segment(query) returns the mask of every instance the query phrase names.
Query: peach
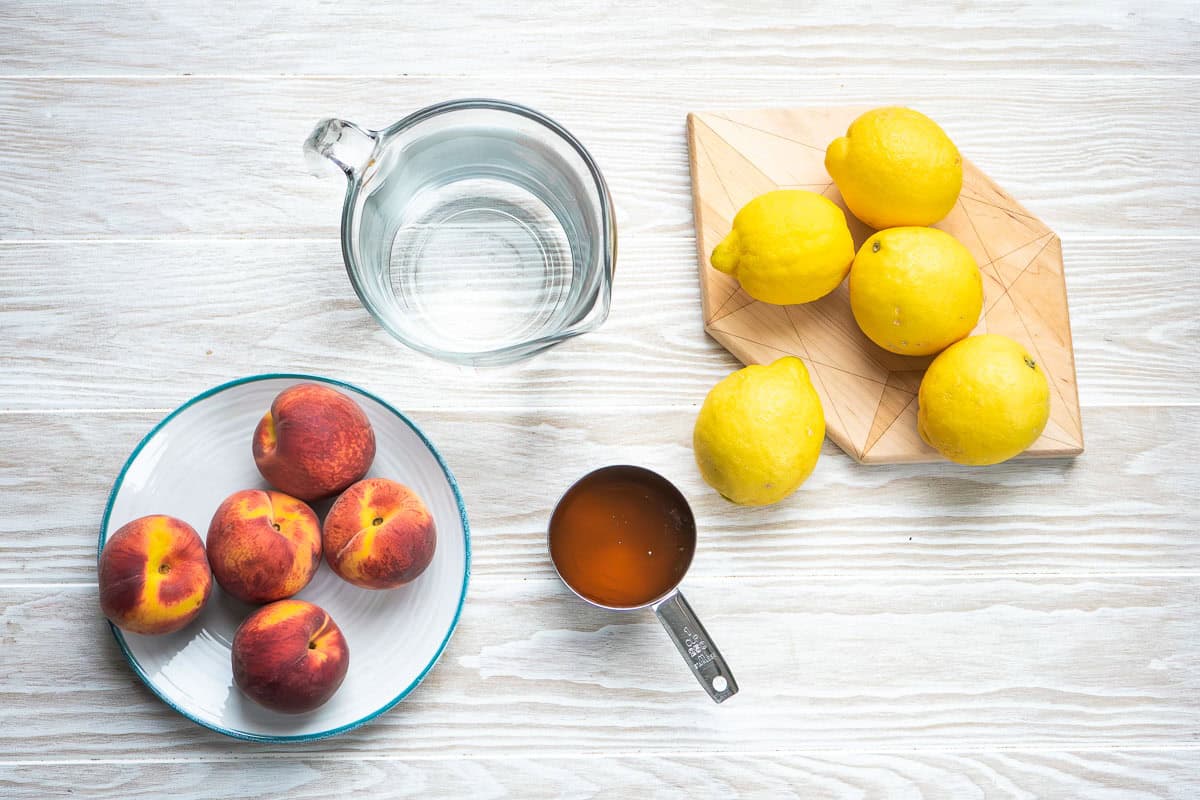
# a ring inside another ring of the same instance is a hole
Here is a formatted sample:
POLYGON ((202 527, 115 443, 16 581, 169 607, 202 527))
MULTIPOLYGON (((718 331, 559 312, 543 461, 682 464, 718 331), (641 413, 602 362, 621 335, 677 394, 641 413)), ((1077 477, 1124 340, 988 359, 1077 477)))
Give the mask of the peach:
POLYGON ((376 449, 374 432, 366 415, 354 400, 324 384, 305 383, 289 387, 276 396, 269 410, 256 427, 252 445, 254 459, 262 475, 274 488, 305 501, 311 501, 336 494, 363 477, 371 466, 376 449))
POLYGON ((99 559, 98 578, 101 609, 105 616, 122 630, 145 635, 165 634, 180 630, 200 614, 210 595, 212 578, 202 541, 194 529, 184 521, 165 515, 152 515, 136 519, 122 526, 107 541, 99 559))
POLYGON ((432 561, 436 544, 436 531, 433 518, 420 497, 407 487, 392 480, 373 478, 356 483, 339 496, 327 514, 323 529, 324 551, 327 562, 340 577, 360 587, 374 589, 394 588, 410 582, 421 574, 432 561))
POLYGON ((285 713, 301 713, 313 710, 328 701, 342 684, 349 665, 349 647, 340 629, 323 609, 308 602, 292 599, 279 601, 262 607, 246 618, 236 631, 232 646, 232 664, 235 683, 245 695, 266 708, 285 713))
POLYGON ((316 514, 303 502, 280 492, 257 490, 243 490, 230 495, 218 508, 211 521, 206 540, 208 558, 214 578, 225 592, 247 603, 261 604, 292 597, 310 582, 320 563, 321 553, 320 525, 316 514))

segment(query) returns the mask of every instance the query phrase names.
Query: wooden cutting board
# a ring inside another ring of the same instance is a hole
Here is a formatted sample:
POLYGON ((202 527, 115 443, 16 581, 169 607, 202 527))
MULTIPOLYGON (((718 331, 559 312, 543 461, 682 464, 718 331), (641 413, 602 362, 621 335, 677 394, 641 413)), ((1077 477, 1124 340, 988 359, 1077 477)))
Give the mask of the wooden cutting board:
MULTIPOLYGON (((905 463, 937 460, 941 457, 921 440, 916 429, 917 388, 932 357, 897 356, 878 347, 859 331, 850 309, 846 282, 825 298, 803 305, 777 306, 757 301, 742 291, 735 280, 709 266, 710 252, 729 231, 735 212, 756 195, 779 188, 807 189, 827 196, 844 209, 857 247, 874 232, 851 215, 824 167, 824 150, 865 108, 842 107, 689 113, 688 130, 704 321, 707 332, 745 364, 769 363, 785 355, 796 355, 806 362, 824 406, 828 437, 862 463, 905 463)), ((1041 364, 1051 384, 1051 415, 1043 435, 1025 452, 1025 456, 1060 457, 1082 453, 1083 442, 1060 241, 1058 236, 965 158, 963 186, 959 201, 947 217, 935 226, 955 235, 974 254, 984 276, 984 312, 974 333, 1000 333, 1023 343, 1041 364)))

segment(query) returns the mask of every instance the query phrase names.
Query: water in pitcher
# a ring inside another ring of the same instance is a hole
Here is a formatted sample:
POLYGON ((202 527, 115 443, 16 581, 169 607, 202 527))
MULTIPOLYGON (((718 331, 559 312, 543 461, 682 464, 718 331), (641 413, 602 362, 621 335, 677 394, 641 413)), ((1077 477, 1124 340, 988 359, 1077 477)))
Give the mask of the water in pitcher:
POLYGON ((588 198, 589 187, 578 185, 557 149, 510 129, 479 125, 451 127, 386 149, 376 173, 387 180, 366 180, 360 222, 360 257, 370 277, 368 291, 379 292, 390 301, 379 305, 394 314, 387 322, 419 341, 435 340, 451 351, 490 351, 568 327, 587 314, 595 288, 594 252, 601 222, 588 198))

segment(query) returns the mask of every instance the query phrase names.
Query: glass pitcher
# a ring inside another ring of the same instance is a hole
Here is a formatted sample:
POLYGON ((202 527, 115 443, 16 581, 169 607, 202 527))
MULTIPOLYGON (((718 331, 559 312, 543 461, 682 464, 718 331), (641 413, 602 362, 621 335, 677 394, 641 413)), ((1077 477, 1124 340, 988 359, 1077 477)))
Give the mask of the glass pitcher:
POLYGON ((418 111, 379 132, 337 119, 323 120, 303 145, 314 172, 332 161, 348 178, 341 223, 341 244, 347 272, 360 301, 390 334, 413 349, 450 362, 479 366, 510 363, 597 327, 608 315, 616 253, 615 221, 609 191, 592 157, 579 141, 556 122, 531 109, 497 100, 469 99, 438 104, 418 111))

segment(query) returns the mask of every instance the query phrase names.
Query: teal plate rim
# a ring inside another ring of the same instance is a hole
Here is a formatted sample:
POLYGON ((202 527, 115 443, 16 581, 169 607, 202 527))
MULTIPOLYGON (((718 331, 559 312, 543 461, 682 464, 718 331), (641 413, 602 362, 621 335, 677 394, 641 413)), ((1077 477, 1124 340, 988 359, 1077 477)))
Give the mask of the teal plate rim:
POLYGON ((232 738, 247 741, 267 743, 294 743, 315 741, 344 733, 364 725, 390 710, 406 698, 424 679, 439 660, 458 624, 467 594, 471 569, 471 548, 469 524, 464 502, 457 482, 441 454, 419 427, 403 413, 382 398, 353 384, 322 376, 300 373, 263 373, 240 378, 223 383, 194 396, 159 421, 140 441, 123 465, 110 492, 101 521, 98 540, 97 560, 103 549, 113 506, 129 469, 145 447, 170 421, 195 404, 222 392, 249 383, 277 379, 320 382, 348 390, 368 398, 387 409, 412 430, 436 459, 454 495, 458 508, 464 536, 465 564, 462 587, 454 616, 443 640, 430 661, 406 688, 393 699, 365 717, 344 725, 315 733, 291 736, 264 735, 225 728, 200 719, 165 696, 151 680, 130 650, 120 629, 107 622, 125 658, 139 679, 165 704, 184 717, 203 727, 232 738))

